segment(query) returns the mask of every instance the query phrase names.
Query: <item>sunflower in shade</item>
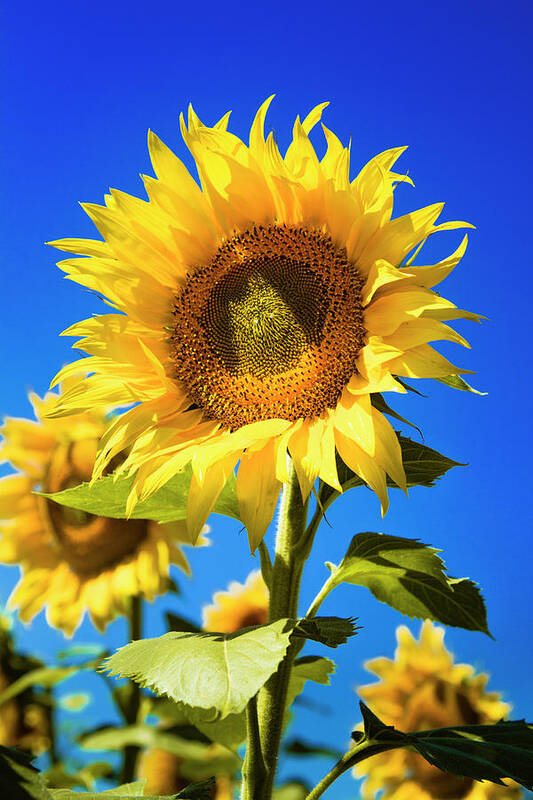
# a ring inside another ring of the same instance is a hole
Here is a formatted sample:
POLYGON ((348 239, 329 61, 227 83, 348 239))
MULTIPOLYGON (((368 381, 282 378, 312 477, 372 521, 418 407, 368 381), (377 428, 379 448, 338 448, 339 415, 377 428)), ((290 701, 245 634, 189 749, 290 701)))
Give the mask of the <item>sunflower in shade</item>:
POLYGON ((188 564, 179 546, 186 531, 182 522, 162 524, 143 520, 130 521, 100 517, 59 505, 32 492, 36 491, 55 492, 77 485, 90 479, 96 455, 98 441, 106 426, 105 414, 99 410, 62 419, 46 420, 46 414, 58 401, 58 395, 50 392, 42 399, 33 394, 29 396, 38 420, 7 418, 2 429, 3 440, 0 456, 20 471, 0 480, 0 562, 21 565, 22 575, 10 598, 10 605, 18 609, 21 621, 28 622, 46 605, 48 623, 71 635, 79 625, 86 610, 99 631, 118 614, 125 613, 132 597, 138 595, 150 600, 169 588, 169 564, 175 563, 188 573, 188 564))
MULTIPOLYGON (((50 747, 50 704, 44 701, 44 695, 39 695, 30 687, 19 693, 0 706, 0 745, 7 747, 15 747, 36 756, 50 747)), ((16 681, 28 673, 43 666, 41 662, 34 658, 20 653, 15 650, 10 630, 10 623, 8 618, 0 614, 0 695, 16 681)))
POLYGON ((269 593, 261 575, 260 571, 253 571, 242 585, 235 581, 230 584, 227 591, 221 591, 214 594, 213 603, 203 608, 203 628, 207 631, 226 633, 231 633, 243 628, 266 623, 268 619, 269 601, 269 593))
POLYGON ((59 262, 68 277, 104 296, 116 312, 76 323, 65 333, 82 338, 76 345, 90 356, 63 368, 55 380, 76 379, 51 413, 58 417, 101 406, 138 404, 115 420, 102 439, 94 473, 98 477, 117 454, 131 448, 120 470, 136 474, 127 509, 156 491, 189 462, 192 467, 187 524, 191 538, 198 535, 227 479, 238 463, 237 497, 253 550, 271 522, 282 483, 288 481, 287 451, 291 456, 305 498, 318 477, 340 492, 335 453, 379 495, 383 514, 388 507, 387 474, 403 489, 406 485, 400 447, 393 428, 371 401, 372 393, 406 391, 396 377, 441 379, 462 372, 428 344, 438 340, 468 343, 443 321, 481 318, 456 306, 431 289, 449 274, 466 251, 466 235, 453 254, 433 266, 414 266, 416 253, 432 233, 472 226, 462 222, 437 222, 444 205, 440 203, 392 219, 394 187, 413 182, 392 169, 405 147, 394 148, 375 156, 353 180, 350 176, 350 150, 325 126, 326 152, 320 160, 309 137, 327 103, 316 106, 302 121, 297 117, 288 151, 282 156, 272 131, 265 140, 264 125, 270 98, 257 110, 248 145, 227 130, 229 113, 210 128, 189 108, 188 124, 181 118, 181 132, 198 168, 200 187, 179 159, 150 131, 147 144, 157 178, 143 176, 148 201, 111 189, 104 205, 82 204, 104 240, 64 239, 50 244, 80 257, 59 262))
MULTIPOLYGON (((507 716, 511 706, 501 701, 499 693, 486 691, 488 676, 483 673, 476 674, 474 667, 468 664, 455 664, 452 655, 444 645, 444 630, 427 621, 422 624, 419 640, 415 639, 404 625, 397 629, 398 644, 394 660, 382 657, 367 662, 366 668, 380 678, 380 682, 359 688, 358 692, 374 713, 385 723, 407 732, 459 725, 492 724, 507 716)), ((493 800, 517 800, 521 795, 517 784, 501 786, 488 781, 479 782, 444 772, 431 765, 417 753, 403 748, 372 757, 357 767, 354 774, 367 777, 361 789, 364 800, 370 800, 379 793, 381 800, 493 800)))
MULTIPOLYGON (((146 751, 141 757, 138 772, 138 777, 146 779, 145 793, 151 795, 165 795, 172 794, 186 788, 191 783, 190 779, 183 776, 180 767, 182 759, 169 752, 159 748, 153 748, 146 751)), ((233 800, 234 796, 232 789, 232 780, 229 775, 216 776, 215 784, 209 796, 215 800, 233 800)), ((204 778, 210 777, 209 770, 204 778)))

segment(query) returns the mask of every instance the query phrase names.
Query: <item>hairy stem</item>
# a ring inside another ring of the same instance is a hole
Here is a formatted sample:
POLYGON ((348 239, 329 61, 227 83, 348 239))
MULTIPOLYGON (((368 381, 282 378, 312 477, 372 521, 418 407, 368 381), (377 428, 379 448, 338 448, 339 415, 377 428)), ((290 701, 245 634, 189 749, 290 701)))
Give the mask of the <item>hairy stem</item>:
POLYGON ((241 796, 241 800, 255 800, 257 794, 265 779, 265 768, 262 756, 257 711, 257 694, 249 702, 246 709, 246 720, 247 744, 245 760, 242 768, 243 786, 241 796))
MULTIPOLYGON (((291 463, 290 470, 290 481, 283 489, 276 542, 276 553, 271 575, 269 621, 273 622, 281 618, 295 618, 297 613, 300 582, 304 563, 310 549, 306 530, 307 512, 307 502, 303 503, 296 474, 291 463)), ((270 800, 277 766, 286 706, 288 685, 294 658, 300 647, 300 643, 289 646, 287 654, 277 671, 260 691, 258 699, 258 719, 262 759, 265 773, 263 778, 252 800, 270 800)), ((261 765, 254 765, 254 771, 258 771, 261 765)))
MULTIPOLYGON (((131 598, 128 617, 129 637, 130 641, 134 641, 141 638, 142 628, 142 600, 138 595, 131 598)), ((126 725, 131 725, 136 723, 138 719, 141 697, 140 685, 130 680, 129 685, 129 701, 126 705, 124 711, 124 716, 126 725)), ((140 749, 137 745, 129 745, 124 748, 124 756, 120 779, 122 783, 128 783, 133 781, 135 777, 137 761, 140 749)))

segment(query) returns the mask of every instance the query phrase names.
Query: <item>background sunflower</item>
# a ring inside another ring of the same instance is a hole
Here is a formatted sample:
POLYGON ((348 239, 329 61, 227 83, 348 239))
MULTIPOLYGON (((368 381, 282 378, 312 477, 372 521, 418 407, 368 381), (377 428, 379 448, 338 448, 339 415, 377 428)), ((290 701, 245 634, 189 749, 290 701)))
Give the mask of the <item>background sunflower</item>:
POLYGON ((64 507, 37 495, 33 491, 55 492, 89 480, 95 460, 97 443, 105 428, 106 421, 104 413, 97 411, 58 421, 49 421, 43 417, 58 400, 58 394, 49 393, 42 400, 34 394, 30 396, 38 421, 8 418, 2 429, 3 442, 0 455, 20 472, 0 480, 0 561, 21 566, 22 575, 10 598, 10 606, 17 608, 21 621, 28 622, 45 606, 49 624, 72 636, 87 609, 93 623, 100 631, 118 614, 126 613, 131 598, 138 596, 151 600, 169 588, 169 564, 175 563, 188 573, 188 564, 179 545, 185 532, 182 522, 159 524, 142 520, 127 521, 100 517, 64 507))
MULTIPOLYGON (((511 707, 501 700, 500 694, 486 690, 488 674, 478 673, 470 664, 455 664, 453 657, 444 644, 444 630, 426 620, 421 627, 418 641, 405 626, 400 626, 396 633, 398 646, 393 660, 384 657, 372 659, 366 663, 366 669, 380 678, 380 682, 358 688, 358 692, 371 709, 386 724, 407 732, 457 725, 491 724, 507 717, 511 707)), ((358 776, 367 776, 362 787, 363 799, 369 800, 378 794, 384 800, 408 800, 415 797, 420 800, 515 800, 521 796, 520 787, 500 786, 489 781, 480 782, 443 772, 430 764, 418 754, 405 749, 399 749, 392 752, 372 757, 355 769, 358 776)))

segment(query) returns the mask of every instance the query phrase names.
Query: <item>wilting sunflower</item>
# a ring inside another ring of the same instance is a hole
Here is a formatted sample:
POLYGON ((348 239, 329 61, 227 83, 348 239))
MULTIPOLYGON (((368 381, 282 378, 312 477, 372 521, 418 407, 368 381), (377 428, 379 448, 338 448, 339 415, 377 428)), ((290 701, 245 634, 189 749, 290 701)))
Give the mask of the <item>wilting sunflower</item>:
POLYGON ((229 113, 209 128, 189 109, 188 128, 181 117, 181 132, 198 168, 201 189, 178 158, 151 131, 147 141, 157 179, 144 176, 148 202, 111 189, 104 205, 82 205, 105 240, 63 239, 50 244, 84 258, 64 260, 59 265, 71 279, 105 296, 118 313, 103 315, 73 325, 65 333, 83 338, 75 345, 90 355, 64 368, 53 382, 78 375, 78 383, 64 394, 53 415, 79 413, 95 405, 136 406, 118 418, 103 437, 94 475, 98 477, 115 454, 131 446, 130 454, 120 469, 136 475, 127 508, 154 492, 190 461, 193 473, 188 502, 188 528, 192 539, 197 536, 228 476, 239 461, 236 491, 253 550, 272 519, 282 483, 288 480, 286 453, 290 452, 305 498, 317 477, 340 491, 335 453, 379 495, 383 514, 388 506, 386 474, 404 489, 406 484, 399 444, 391 425, 371 404, 371 393, 406 390, 395 378, 438 378, 462 372, 427 344, 442 339, 467 344, 444 320, 480 317, 459 309, 431 289, 456 266, 466 249, 466 235, 454 254, 432 266, 413 266, 409 255, 435 232, 471 226, 461 221, 435 224, 444 206, 441 202, 392 220, 394 187, 412 180, 391 170, 405 147, 387 150, 374 158, 350 181, 349 150, 324 126, 328 149, 320 161, 308 137, 327 103, 315 107, 302 122, 296 118, 292 142, 283 158, 272 132, 264 139, 264 121, 271 97, 260 108, 251 127, 249 146, 227 130, 229 113))
MULTIPOLYGON (((383 657, 367 662, 366 668, 380 678, 380 682, 359 688, 358 693, 383 722, 406 732, 458 725, 485 724, 495 723, 509 714, 510 706, 501 701, 499 693, 486 691, 488 676, 483 673, 476 674, 474 667, 468 664, 455 664, 452 655, 444 645, 444 630, 427 621, 422 624, 419 640, 415 639, 404 625, 397 629, 398 646, 393 660, 383 657)), ((418 754, 402 748, 372 757, 355 768, 358 776, 368 776, 362 787, 362 798, 369 800, 382 790, 381 800, 502 800, 518 800, 521 791, 515 786, 501 786, 487 781, 479 782, 444 772, 432 766, 418 754)))
POLYGON ((206 606, 203 610, 203 626, 205 630, 226 633, 231 633, 245 627, 267 623, 268 618, 269 600, 269 593, 259 571, 254 571, 247 578, 244 585, 234 581, 228 586, 228 591, 215 593, 212 605, 206 606))
POLYGON ((0 480, 0 562, 21 565, 22 575, 10 598, 10 606, 18 608, 21 620, 29 621, 46 605, 48 623, 71 635, 79 625, 85 609, 100 630, 118 614, 125 613, 131 596, 139 595, 151 600, 156 595, 167 590, 169 563, 175 563, 188 573, 188 564, 179 546, 186 532, 183 523, 159 524, 142 520, 122 520, 99 517, 62 506, 32 493, 35 489, 50 492, 60 491, 90 479, 95 459, 98 442, 105 428, 105 415, 99 410, 62 419, 46 419, 46 414, 58 401, 58 395, 50 393, 42 399, 33 394, 30 398, 38 421, 8 418, 1 432, 4 438, 0 453, 0 458, 11 462, 20 472, 0 480))

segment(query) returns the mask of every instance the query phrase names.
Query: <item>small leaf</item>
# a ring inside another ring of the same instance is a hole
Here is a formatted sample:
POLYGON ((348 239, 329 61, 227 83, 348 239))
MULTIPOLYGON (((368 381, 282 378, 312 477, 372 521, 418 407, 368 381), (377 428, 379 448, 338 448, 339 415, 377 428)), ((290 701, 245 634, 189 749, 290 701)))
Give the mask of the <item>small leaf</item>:
POLYGON ((488 393, 477 390, 469 385, 461 376, 457 375, 451 375, 439 378, 436 378, 436 380, 448 386, 459 390, 466 391, 474 393, 478 395, 486 396, 488 393))
POLYGON ((160 637, 131 642, 106 660, 105 668, 114 676, 128 677, 160 694, 165 694, 192 707, 212 710, 210 722, 244 710, 248 702, 275 671, 285 655, 295 621, 281 619, 269 625, 254 626, 232 634, 170 632, 160 637))
POLYGON ((376 598, 410 617, 433 620, 449 625, 483 632, 490 635, 487 626, 485 605, 479 589, 471 580, 450 578, 446 573, 445 567, 436 550, 418 541, 379 533, 365 532, 353 537, 347 552, 339 566, 329 563, 325 564, 332 573, 326 585, 330 591, 342 582, 363 586, 369 589, 376 598))
POLYGON ((191 707, 164 697, 154 697, 149 711, 175 726, 193 725, 201 734, 211 741, 221 744, 235 752, 246 739, 246 721, 245 712, 229 715, 223 719, 214 722, 210 722, 211 712, 191 707))
MULTIPOLYGON (((405 735, 397 730, 392 726, 385 725, 361 700, 359 704, 363 719, 364 729, 364 734, 368 740, 376 740, 380 739, 395 740, 399 740, 405 739, 405 735)), ((351 738, 359 739, 360 731, 354 731, 351 738)))
POLYGON ((0 693, 0 706, 32 686, 38 686, 46 688, 51 688, 80 670, 91 668, 100 663, 100 660, 94 661, 77 666, 53 667, 41 667, 26 673, 11 684, 4 691, 0 693))
POLYGON ((295 627, 293 635, 302 637, 319 642, 330 647, 335 648, 341 644, 346 643, 348 638, 355 635, 359 629, 355 624, 356 618, 322 617, 314 617, 312 618, 299 620, 297 626, 295 627))
POLYGON ((305 800, 310 790, 310 786, 298 780, 292 780, 282 786, 274 789, 273 796, 273 800, 305 800))
POLYGON ((382 413, 392 417, 397 420, 404 423, 418 431, 423 439, 422 431, 413 423, 402 416, 388 405, 381 393, 371 394, 371 400, 372 406, 382 413))
POLYGON ((0 745, 0 786, 2 790, 2 796, 11 800, 50 800, 51 795, 37 769, 31 765, 32 757, 15 749, 5 747, 0 745))
POLYGON ((303 690, 305 685, 308 680, 324 685, 330 685, 330 676, 335 672, 336 666, 334 662, 330 659, 316 656, 306 656, 296 660, 292 669, 288 687, 287 700, 287 707, 288 709, 295 699, 303 690))
POLYGON ((503 777, 513 779, 529 790, 533 790, 533 727, 522 721, 499 722, 493 725, 475 725, 424 731, 408 734, 409 743, 430 763, 442 770, 477 780, 490 780, 501 785, 503 777))
POLYGON ((284 751, 292 755, 301 756, 321 756, 338 760, 342 757, 342 753, 339 751, 323 745, 309 744, 311 743, 298 739, 292 739, 284 745, 284 751))
POLYGON ((182 617, 168 611, 165 615, 169 631, 175 631, 195 633, 202 632, 202 628, 186 618, 182 617))
MULTIPOLYGON (((91 487, 89 483, 83 483, 78 486, 52 494, 38 493, 57 503, 98 515, 113 518, 126 518, 126 502, 134 481, 134 476, 116 479, 111 474, 96 481, 91 487)), ((131 519, 145 519, 163 522, 185 519, 187 515, 187 501, 192 472, 192 467, 186 466, 183 471, 173 477, 159 490, 147 499, 138 503, 130 515, 131 519)), ((214 507, 213 512, 239 519, 239 512, 236 494, 236 478, 231 474, 214 507)))

